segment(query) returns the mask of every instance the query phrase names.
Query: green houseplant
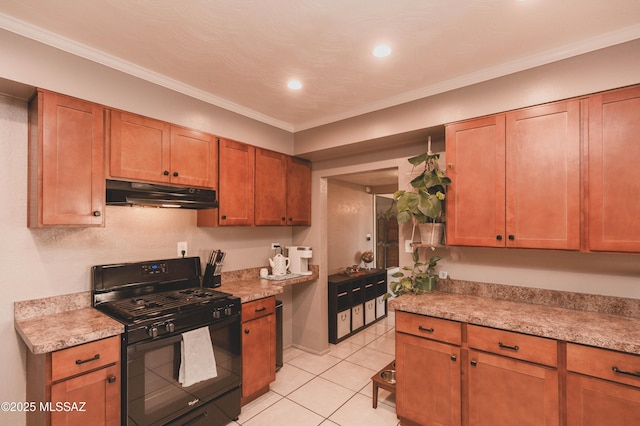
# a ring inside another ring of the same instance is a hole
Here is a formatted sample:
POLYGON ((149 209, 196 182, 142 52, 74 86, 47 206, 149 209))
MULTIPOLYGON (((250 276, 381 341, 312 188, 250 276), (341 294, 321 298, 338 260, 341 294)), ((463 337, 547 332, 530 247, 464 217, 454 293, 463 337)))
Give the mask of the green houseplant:
POLYGON ((390 285, 391 292, 396 296, 408 293, 424 293, 434 291, 438 280, 438 276, 435 269, 440 258, 439 256, 433 256, 426 263, 420 262, 418 248, 413 251, 413 267, 407 266, 401 268, 408 273, 398 272, 394 273, 392 277, 401 279, 396 282, 392 282, 390 285))
POLYGON ((397 190, 393 196, 396 203, 398 223, 403 224, 411 221, 419 226, 421 233, 421 242, 425 244, 436 245, 440 243, 443 231, 442 222, 444 222, 443 203, 445 199, 446 187, 451 184, 451 180, 438 166, 439 155, 429 152, 408 159, 409 163, 416 167, 424 165, 423 171, 410 182, 411 190, 397 190), (420 224, 432 224, 425 227, 420 224))

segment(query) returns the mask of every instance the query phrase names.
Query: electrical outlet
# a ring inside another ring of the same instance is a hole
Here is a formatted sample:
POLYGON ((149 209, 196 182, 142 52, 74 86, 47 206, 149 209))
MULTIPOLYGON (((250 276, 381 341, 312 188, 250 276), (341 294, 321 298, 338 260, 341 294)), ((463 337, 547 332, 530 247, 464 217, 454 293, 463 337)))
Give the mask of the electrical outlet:
POLYGON ((177 251, 178 257, 186 257, 187 255, 187 242, 178 242, 177 245, 177 251))
POLYGON ((411 247, 412 241, 408 240, 405 240, 405 252, 408 253, 413 253, 413 248, 411 247))
POLYGON ((442 279, 447 279, 448 277, 448 272, 444 271, 440 271, 439 274, 439 278, 442 279))
POLYGON ((279 243, 271 243, 271 249, 275 249, 274 250, 279 248, 281 247, 279 243))

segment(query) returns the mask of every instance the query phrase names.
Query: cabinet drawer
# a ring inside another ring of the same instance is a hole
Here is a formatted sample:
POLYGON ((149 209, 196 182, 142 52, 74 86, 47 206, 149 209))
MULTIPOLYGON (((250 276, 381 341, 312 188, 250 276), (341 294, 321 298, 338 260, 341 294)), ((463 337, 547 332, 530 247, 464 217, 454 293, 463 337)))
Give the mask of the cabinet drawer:
POLYGON ((400 332, 453 344, 456 345, 461 345, 461 324, 457 322, 421 315, 397 311, 396 314, 396 330, 400 332))
POLYGON ((532 362, 553 367, 557 367, 557 343, 555 340, 502 330, 495 329, 472 325, 468 325, 468 346, 472 348, 505 356, 532 362))
POLYGON ((618 352, 610 350, 569 343, 567 345, 567 370, 575 372, 630 385, 640 387, 640 356, 632 354, 618 352))
POLYGON ((264 298, 245 303, 242 306, 242 321, 245 322, 268 315, 275 313, 275 296, 264 298))
POLYGON ((92 370, 106 366, 120 361, 120 340, 119 336, 114 336, 109 338, 88 343, 51 353, 51 361, 52 381, 54 382, 92 370))

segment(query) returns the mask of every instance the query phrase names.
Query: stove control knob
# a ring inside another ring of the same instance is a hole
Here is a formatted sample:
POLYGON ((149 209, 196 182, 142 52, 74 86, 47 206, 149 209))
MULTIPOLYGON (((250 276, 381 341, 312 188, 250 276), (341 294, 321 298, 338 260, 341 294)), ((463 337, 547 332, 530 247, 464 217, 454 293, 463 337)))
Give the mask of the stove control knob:
POLYGON ((158 336, 158 327, 154 326, 152 326, 147 329, 147 333, 150 337, 154 338, 158 336))
POLYGON ((165 323, 165 328, 167 332, 171 333, 175 331, 175 327, 174 323, 169 321, 170 322, 165 323))
POLYGON ((224 309, 225 315, 229 316, 233 314, 232 309, 231 307, 227 307, 224 309))
POLYGON ((220 319, 222 315, 222 313, 219 309, 215 309, 212 314, 213 318, 216 319, 220 319))

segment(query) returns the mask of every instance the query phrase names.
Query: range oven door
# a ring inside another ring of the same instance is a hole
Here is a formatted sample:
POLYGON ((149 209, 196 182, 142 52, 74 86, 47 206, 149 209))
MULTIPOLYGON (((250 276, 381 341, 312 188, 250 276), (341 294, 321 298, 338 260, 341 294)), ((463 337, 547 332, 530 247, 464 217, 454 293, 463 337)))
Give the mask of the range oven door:
POLYGON ((137 343, 127 346, 126 380, 126 415, 126 425, 148 425, 181 424, 179 418, 184 417, 187 422, 194 412, 201 411, 204 405, 217 407, 215 416, 208 416, 207 421, 209 425, 226 424, 240 415, 241 355, 241 342, 240 315, 235 315, 228 318, 216 321, 208 326, 213 346, 218 376, 184 388, 178 381, 178 375, 181 359, 181 334, 177 333, 148 342, 137 343))

